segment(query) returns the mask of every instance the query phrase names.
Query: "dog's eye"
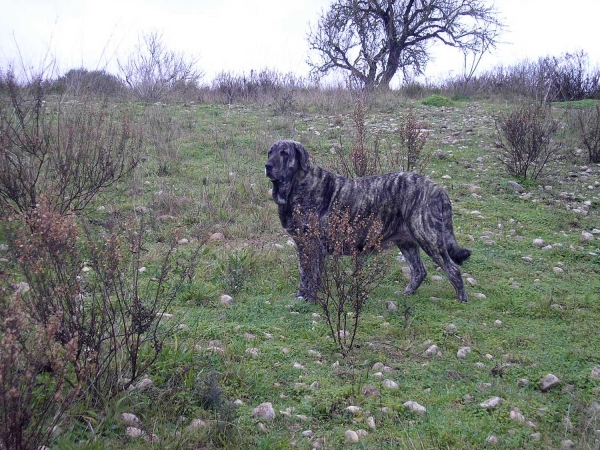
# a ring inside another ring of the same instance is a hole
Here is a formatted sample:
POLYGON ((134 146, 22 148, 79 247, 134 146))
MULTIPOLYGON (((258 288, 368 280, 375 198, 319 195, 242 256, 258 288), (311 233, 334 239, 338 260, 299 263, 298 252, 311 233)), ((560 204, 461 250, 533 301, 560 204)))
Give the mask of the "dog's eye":
POLYGON ((286 150, 280 150, 280 156, 284 157, 287 156, 288 156, 288 154, 286 150))

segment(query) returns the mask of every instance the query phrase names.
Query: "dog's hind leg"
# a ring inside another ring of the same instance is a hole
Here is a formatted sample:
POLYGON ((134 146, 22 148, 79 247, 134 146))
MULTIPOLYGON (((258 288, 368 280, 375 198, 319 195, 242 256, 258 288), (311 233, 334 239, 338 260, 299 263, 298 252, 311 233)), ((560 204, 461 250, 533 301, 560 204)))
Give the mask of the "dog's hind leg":
POLYGON ((416 243, 408 241, 397 241, 396 244, 409 265, 411 273, 410 274, 410 282, 403 293, 410 294, 414 293, 421 284, 427 274, 426 269, 420 255, 420 248, 416 243))

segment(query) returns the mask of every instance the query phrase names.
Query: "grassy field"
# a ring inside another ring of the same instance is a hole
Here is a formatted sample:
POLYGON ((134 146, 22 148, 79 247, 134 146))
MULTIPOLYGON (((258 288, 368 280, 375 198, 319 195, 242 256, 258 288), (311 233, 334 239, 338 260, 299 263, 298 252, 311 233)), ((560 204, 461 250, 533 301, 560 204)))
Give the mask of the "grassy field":
POLYGON ((302 142, 318 165, 331 168, 340 145, 348 149, 352 141, 352 103, 343 106, 321 102, 298 104, 281 115, 269 103, 140 105, 138 114, 158 117, 155 144, 130 180, 98 196, 89 213, 95 224, 136 210, 148 215, 148 265, 156 255, 152 250, 167 230, 179 227, 190 248, 201 245, 200 260, 194 279, 171 305, 166 323, 174 329, 156 362, 146 374, 153 385, 121 395, 103 411, 71 410, 51 448, 126 448, 395 449, 561 448, 600 449, 600 380, 591 374, 600 363, 600 233, 584 240, 582 233, 600 230, 600 164, 587 164, 573 142, 566 142, 567 155, 552 163, 539 180, 518 180, 526 190, 521 194, 509 188, 510 177, 496 157, 494 116, 512 106, 504 102, 466 100, 440 104, 389 96, 384 101, 367 102, 366 127, 384 152, 395 149, 398 119, 410 110, 428 125, 427 150, 434 154, 425 174, 446 188, 454 206, 454 224, 458 242, 472 249, 472 257, 462 266, 470 301, 460 305, 447 278, 427 259, 428 278, 413 296, 396 295, 407 284, 397 250, 388 250, 389 270, 362 314, 354 350, 343 357, 336 348, 319 307, 291 297, 297 286, 296 252, 280 225, 264 171, 267 150, 274 141, 287 137, 302 142), (141 429, 156 440, 126 437, 121 413, 133 413, 141 419, 141 429), (273 420, 257 420, 253 409, 269 401, 276 412, 273 420), (561 379, 557 386, 542 392, 539 381, 550 373, 561 379), (427 412, 414 412, 404 403, 415 401, 427 412), (487 408, 481 404, 495 397, 502 399, 498 406, 487 408), (230 307, 220 303, 223 293, 234 298, 230 307), (357 433, 358 443, 349 443, 349 429, 357 433), (471 348, 464 358, 456 355, 463 347, 471 348), (203 421, 200 426, 189 428, 195 418, 203 421), (432 354, 426 352, 433 344, 439 348, 432 354))

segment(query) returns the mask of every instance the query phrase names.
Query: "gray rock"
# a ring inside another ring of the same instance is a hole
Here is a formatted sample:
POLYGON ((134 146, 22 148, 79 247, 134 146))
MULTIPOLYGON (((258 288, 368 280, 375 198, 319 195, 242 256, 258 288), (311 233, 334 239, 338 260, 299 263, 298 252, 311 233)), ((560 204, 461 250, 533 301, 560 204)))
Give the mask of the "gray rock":
POLYGON ((480 404, 481 407, 487 409, 493 409, 502 404, 503 400, 502 398, 498 397, 493 397, 481 403, 480 404))
POLYGON ((351 430, 346 430, 345 435, 345 439, 347 443, 358 443, 359 441, 359 437, 357 433, 355 431, 351 430))
POLYGON ((267 421, 272 421, 275 417, 275 410, 270 402, 266 402, 261 404, 253 410, 252 416, 256 419, 267 421))
POLYGON ((471 348, 469 347, 461 347, 457 352, 457 357, 460 359, 465 359, 471 352, 471 348))
POLYGON ((597 366, 592 369, 591 376, 594 379, 600 379, 600 365, 598 366, 597 366))
POLYGON ((539 382, 539 387, 542 392, 545 392, 555 387, 560 383, 560 379, 551 373, 547 375, 539 382))
POLYGON ((508 187, 512 190, 516 192, 521 193, 525 192, 525 188, 521 185, 515 181, 509 181, 508 183, 508 187))
POLYGON ((412 412, 419 414, 425 414, 426 412, 426 408, 418 403, 414 401, 408 401, 403 404, 403 406, 412 412))

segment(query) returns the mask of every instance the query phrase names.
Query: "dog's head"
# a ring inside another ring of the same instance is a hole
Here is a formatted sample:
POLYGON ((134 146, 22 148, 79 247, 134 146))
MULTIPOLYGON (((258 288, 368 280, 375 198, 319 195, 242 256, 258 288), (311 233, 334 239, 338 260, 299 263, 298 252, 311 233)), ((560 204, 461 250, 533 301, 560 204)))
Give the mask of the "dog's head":
POLYGON ((296 173, 300 170, 308 171, 309 163, 309 155, 303 146, 298 142, 287 140, 282 140, 273 144, 268 153, 268 160, 265 166, 265 170, 266 176, 273 182, 273 198, 276 203, 282 205, 286 204, 290 192, 292 181, 296 173))

